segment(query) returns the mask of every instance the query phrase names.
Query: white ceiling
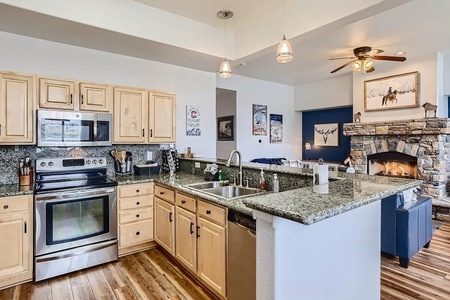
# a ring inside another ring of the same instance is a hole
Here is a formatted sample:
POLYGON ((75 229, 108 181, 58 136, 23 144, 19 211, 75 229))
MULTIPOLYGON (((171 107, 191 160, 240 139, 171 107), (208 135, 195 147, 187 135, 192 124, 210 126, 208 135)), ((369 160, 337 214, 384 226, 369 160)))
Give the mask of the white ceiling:
MULTIPOLYGON (((328 61, 330 57, 351 56, 353 48, 367 45, 385 50, 388 56, 400 51, 406 51, 407 63, 417 57, 450 50, 450 38, 447 30, 450 26, 448 14, 450 10, 450 0, 395 0, 383 1, 379 0, 378 4, 349 15, 331 23, 290 38, 294 53, 294 61, 288 64, 278 64, 275 58, 276 42, 231 62, 234 74, 246 76, 291 85, 297 85, 326 79, 350 72, 348 67, 333 75, 329 72, 347 61, 328 61)), ((126 34, 80 23, 1 3, 12 1, 0 0, 0 30, 88 48, 188 67, 211 72, 217 71, 221 61, 221 57, 126 34)), ((163 1, 149 0, 135 0, 137 1, 203 23, 220 28, 224 24, 216 16, 217 11, 224 9, 232 10, 235 14, 232 31, 245 31, 247 24, 257 16, 260 20, 272 12, 279 15, 280 11, 273 9, 283 0, 248 0, 244 1, 234 0, 167 0, 163 1)), ((384 67, 397 62, 376 62, 384 67)), ((119 0, 124 3, 132 0, 119 0)), ((294 0, 286 0, 287 4, 294 0)), ((378 0, 371 0, 374 4, 378 0)))

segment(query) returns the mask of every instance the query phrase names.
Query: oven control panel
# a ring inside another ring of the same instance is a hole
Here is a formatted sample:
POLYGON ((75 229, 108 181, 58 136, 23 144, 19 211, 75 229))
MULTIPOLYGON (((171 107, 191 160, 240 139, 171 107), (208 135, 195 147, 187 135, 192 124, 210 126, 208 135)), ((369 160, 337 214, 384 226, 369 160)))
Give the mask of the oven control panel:
POLYGON ((36 159, 36 172, 54 171, 75 170, 82 170, 98 168, 106 168, 106 157, 72 157, 68 158, 52 158, 36 159))

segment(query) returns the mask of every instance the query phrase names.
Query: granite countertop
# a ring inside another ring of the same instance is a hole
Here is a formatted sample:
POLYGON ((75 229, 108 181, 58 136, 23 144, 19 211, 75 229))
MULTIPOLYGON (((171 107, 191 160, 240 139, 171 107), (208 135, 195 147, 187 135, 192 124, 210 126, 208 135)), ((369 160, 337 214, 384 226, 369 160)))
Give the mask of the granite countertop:
POLYGON ((308 225, 318 222, 381 199, 408 189, 420 186, 422 182, 418 180, 403 179, 390 177, 372 176, 357 174, 346 174, 345 177, 335 181, 330 181, 327 194, 320 194, 314 191, 317 187, 308 187, 277 193, 270 193, 258 196, 248 197, 242 200, 245 205, 253 209, 308 225))
POLYGON ((33 193, 33 185, 27 186, 20 186, 17 184, 1 184, 0 187, 0 197, 6 197, 24 195, 32 195, 33 193))

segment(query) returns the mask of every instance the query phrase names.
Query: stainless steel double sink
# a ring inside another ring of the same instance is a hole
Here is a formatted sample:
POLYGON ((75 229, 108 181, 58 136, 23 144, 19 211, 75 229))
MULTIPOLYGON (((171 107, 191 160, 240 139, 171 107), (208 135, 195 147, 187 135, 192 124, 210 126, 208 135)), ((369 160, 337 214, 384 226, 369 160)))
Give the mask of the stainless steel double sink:
POLYGON ((203 193, 218 197, 227 200, 239 198, 243 197, 258 194, 266 191, 254 188, 246 187, 231 185, 226 181, 210 181, 212 182, 207 182, 195 183, 186 185, 184 186, 197 191, 203 193))

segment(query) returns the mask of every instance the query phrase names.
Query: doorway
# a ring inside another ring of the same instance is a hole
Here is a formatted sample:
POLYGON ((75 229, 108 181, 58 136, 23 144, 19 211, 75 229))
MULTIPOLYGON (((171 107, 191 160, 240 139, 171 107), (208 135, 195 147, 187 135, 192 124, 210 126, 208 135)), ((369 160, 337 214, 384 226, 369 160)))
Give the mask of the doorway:
POLYGON ((216 154, 216 159, 227 159, 231 151, 237 148, 237 123, 238 121, 236 115, 236 91, 218 88, 216 88, 216 154), (232 122, 225 121, 220 123, 227 126, 231 125, 233 127, 227 130, 232 130, 232 138, 224 137, 219 138, 219 129, 218 118, 223 118, 222 120, 232 120, 232 122), (225 117, 231 117, 229 118, 224 118, 225 117))

